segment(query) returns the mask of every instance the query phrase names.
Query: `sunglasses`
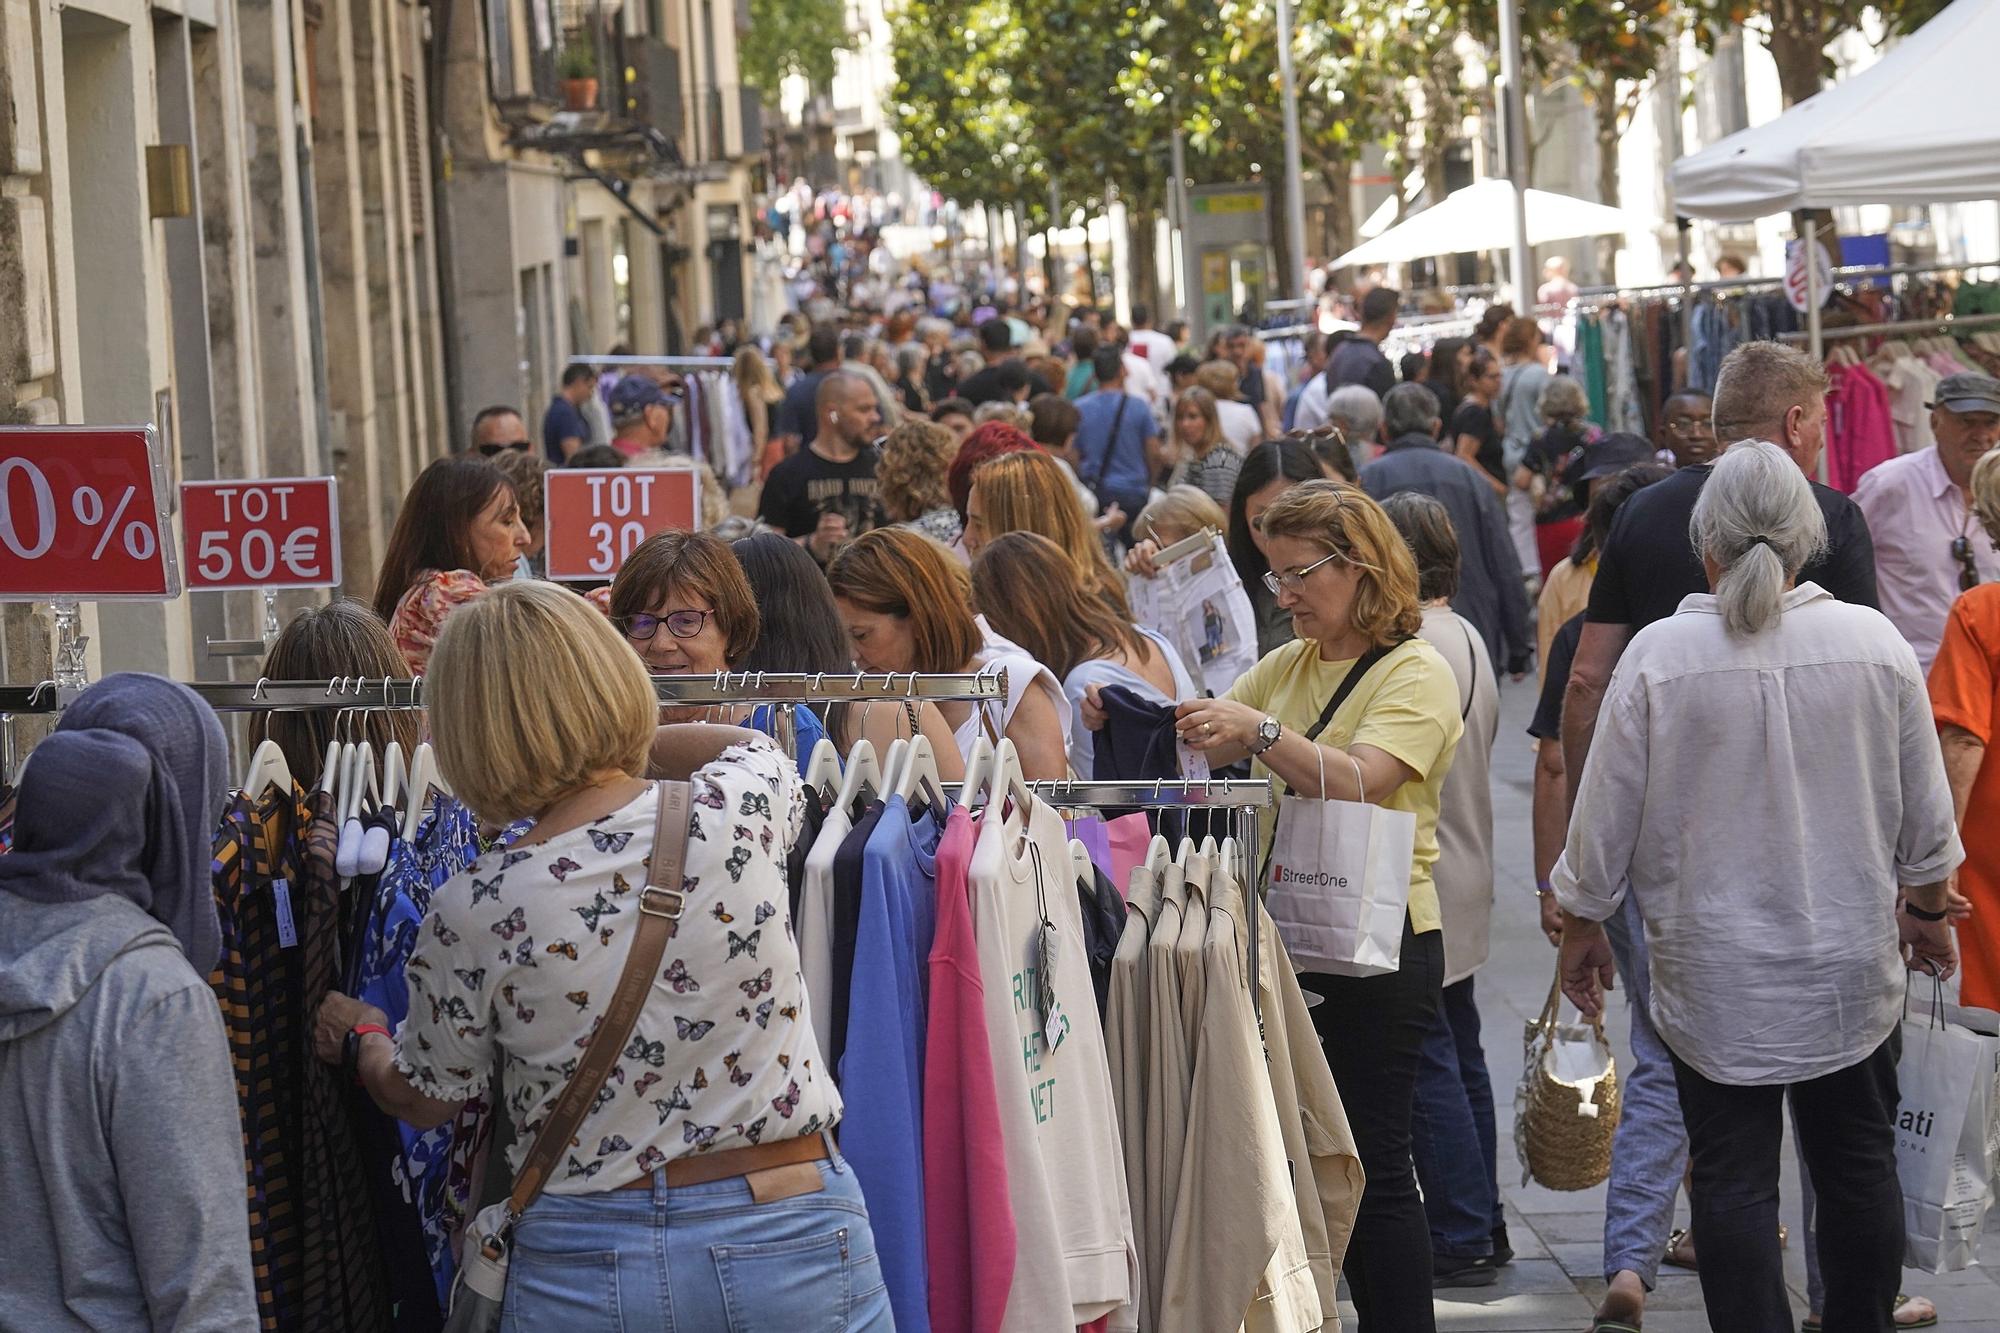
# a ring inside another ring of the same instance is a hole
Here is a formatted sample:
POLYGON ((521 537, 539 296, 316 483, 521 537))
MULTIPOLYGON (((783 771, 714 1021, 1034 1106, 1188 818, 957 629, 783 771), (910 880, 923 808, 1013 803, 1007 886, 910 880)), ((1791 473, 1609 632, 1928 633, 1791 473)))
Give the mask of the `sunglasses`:
POLYGON ((483 456, 492 457, 508 451, 526 452, 532 448, 531 442, 524 440, 504 443, 485 443, 478 446, 480 452, 483 456))
POLYGON ((712 611, 680 610, 661 617, 640 613, 619 618, 616 622, 629 641, 650 642, 663 625, 674 638, 691 639, 701 634, 707 620, 716 613, 712 611))
POLYGON ((1961 535, 1953 539, 1950 549, 1952 557, 1959 563, 1959 585, 1961 592, 1968 591, 1980 585, 1981 580, 1974 556, 1973 547, 1969 537, 1961 535))

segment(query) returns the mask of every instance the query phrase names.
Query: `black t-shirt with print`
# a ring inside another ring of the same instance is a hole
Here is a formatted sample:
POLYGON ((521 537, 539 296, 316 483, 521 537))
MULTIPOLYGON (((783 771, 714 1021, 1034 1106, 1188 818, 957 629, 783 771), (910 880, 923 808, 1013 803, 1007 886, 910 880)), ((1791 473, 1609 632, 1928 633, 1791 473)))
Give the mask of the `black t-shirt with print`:
POLYGON ((759 517, 794 538, 813 533, 823 512, 844 513, 850 538, 868 531, 884 522, 879 504, 876 475, 878 456, 873 447, 864 449, 852 461, 838 462, 825 458, 809 446, 801 448, 771 471, 762 490, 759 517))

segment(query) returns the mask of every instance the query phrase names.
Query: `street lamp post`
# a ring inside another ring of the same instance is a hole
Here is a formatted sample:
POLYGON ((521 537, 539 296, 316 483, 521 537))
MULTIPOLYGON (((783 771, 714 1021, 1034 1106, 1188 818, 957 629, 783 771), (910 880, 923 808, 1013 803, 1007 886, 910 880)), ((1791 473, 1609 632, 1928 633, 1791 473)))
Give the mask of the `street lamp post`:
POLYGON ((1500 94, 1503 166, 1513 189, 1513 232, 1509 255, 1518 310, 1529 314, 1534 300, 1526 220, 1525 192, 1528 187, 1526 146, 1525 97, 1521 72, 1521 42, 1519 0, 1501 0, 1498 6, 1501 67, 1500 94))
MULTIPOLYGON (((1283 160, 1286 234, 1289 253, 1289 267, 1283 279, 1282 293, 1288 298, 1303 299, 1307 291, 1304 212, 1299 120, 1292 47, 1293 21, 1291 0, 1277 0, 1276 16, 1283 133, 1283 160)), ((1339 188, 1339 182, 1331 182, 1329 188, 1339 188)))

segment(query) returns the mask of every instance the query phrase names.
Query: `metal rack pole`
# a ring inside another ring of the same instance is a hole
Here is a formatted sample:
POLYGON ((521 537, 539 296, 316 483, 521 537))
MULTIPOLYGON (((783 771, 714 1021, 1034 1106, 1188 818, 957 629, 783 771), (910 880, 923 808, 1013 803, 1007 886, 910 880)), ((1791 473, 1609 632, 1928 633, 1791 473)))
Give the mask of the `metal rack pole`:
POLYGON ((734 364, 732 358, 658 355, 607 355, 598 356, 584 355, 572 358, 575 362, 595 366, 617 367, 622 366, 697 369, 728 369, 734 364))
MULTIPOLYGON (((1973 315, 1969 316, 1946 316, 1925 320, 1908 320, 1883 323, 1825 328, 1817 335, 1820 341, 1877 335, 1888 336, 1907 333, 1918 334, 1951 335, 1959 331, 2000 325, 2000 315, 1973 315)), ((1789 332, 1778 335, 1779 341, 1795 344, 1809 341, 1813 335, 1809 332, 1789 332)))

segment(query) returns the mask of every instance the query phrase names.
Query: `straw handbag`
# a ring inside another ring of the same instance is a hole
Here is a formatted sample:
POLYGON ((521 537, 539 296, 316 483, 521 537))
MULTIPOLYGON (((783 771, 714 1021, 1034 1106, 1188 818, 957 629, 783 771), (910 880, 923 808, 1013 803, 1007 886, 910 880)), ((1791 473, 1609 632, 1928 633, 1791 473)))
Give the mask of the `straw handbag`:
POLYGON ((1558 1023, 1560 984, 1553 984, 1541 1015, 1525 1029, 1525 1067, 1515 1095, 1515 1142, 1525 1185, 1530 1178, 1547 1188, 1568 1192, 1590 1188, 1607 1179, 1620 1108, 1620 1095, 1613 1055, 1602 1031, 1601 1018, 1587 1023, 1558 1023))

